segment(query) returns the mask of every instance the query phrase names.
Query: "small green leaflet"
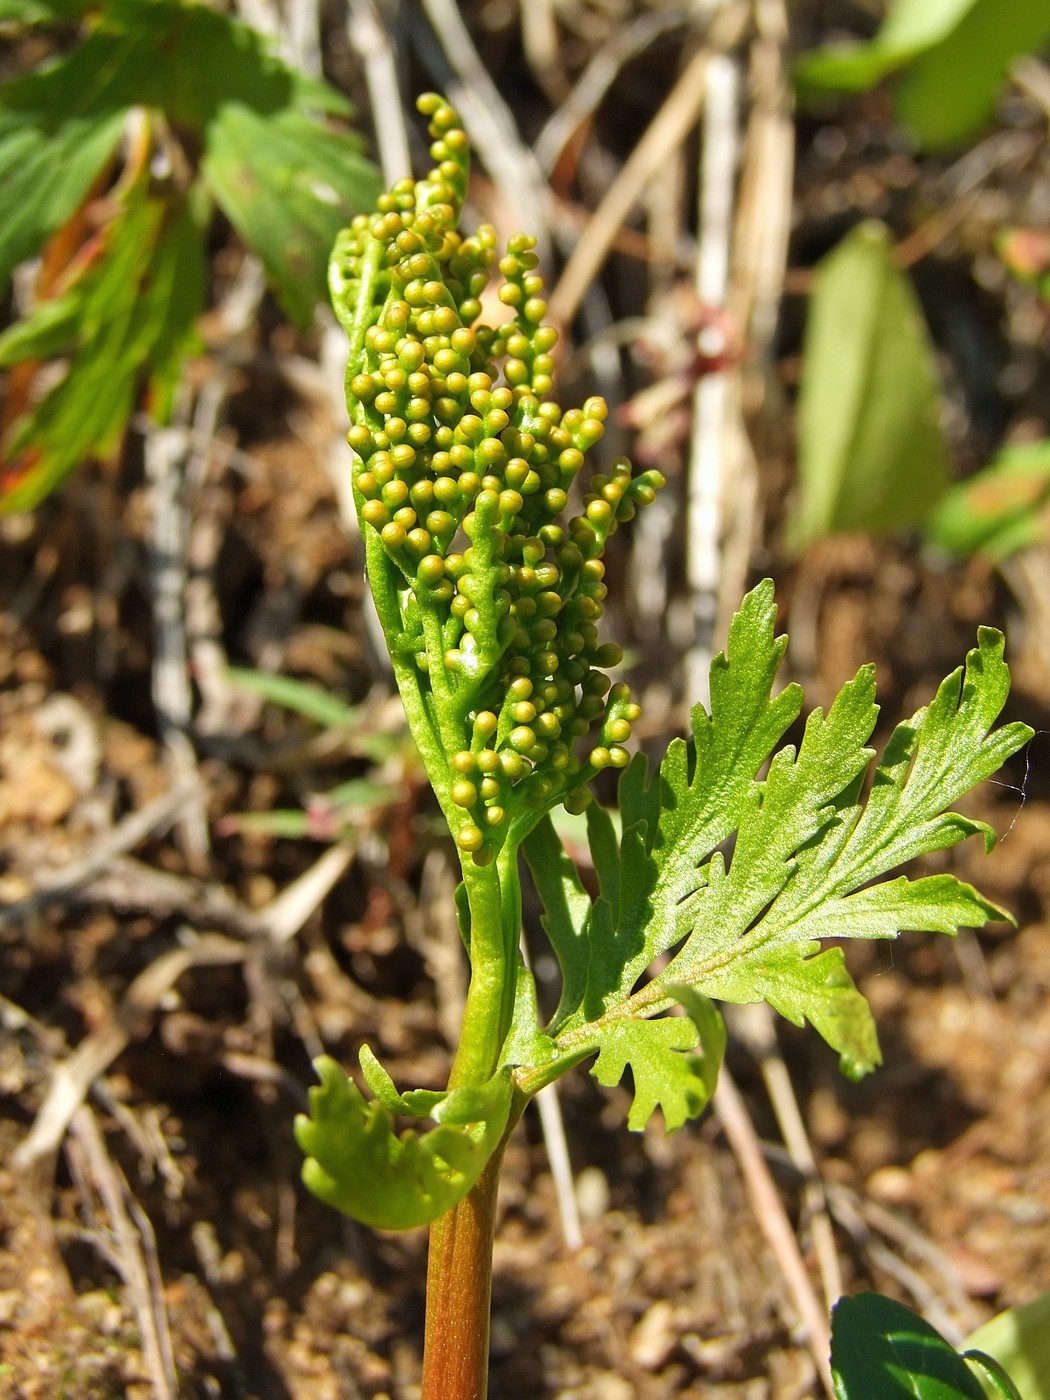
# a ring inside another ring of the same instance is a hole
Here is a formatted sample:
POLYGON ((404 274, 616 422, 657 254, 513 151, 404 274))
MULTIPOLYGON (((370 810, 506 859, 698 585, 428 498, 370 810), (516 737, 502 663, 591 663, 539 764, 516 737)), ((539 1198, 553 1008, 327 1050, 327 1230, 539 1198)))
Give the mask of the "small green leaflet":
POLYGON ((425 1225, 449 1209, 469 1191, 502 1138, 510 1112, 511 1084, 509 1071, 502 1071, 482 1086, 461 1088, 444 1094, 417 1091, 399 1095, 371 1052, 362 1053, 362 1070, 376 1099, 368 1101, 333 1059, 321 1056, 313 1065, 322 1083, 310 1090, 310 1114, 296 1117, 295 1139, 306 1156, 301 1176, 308 1189, 322 1201, 375 1228, 396 1230, 425 1225), (398 1137, 393 1126, 393 1113, 432 1117, 438 1125, 422 1135, 409 1129, 398 1137))
POLYGON ((986 1392, 977 1376, 978 1370, 990 1389, 988 1393, 1010 1400, 1022 1400, 1009 1377, 996 1362, 975 1352, 960 1356, 938 1332, 907 1307, 881 1295, 869 1291, 839 1300, 832 1313, 831 1363, 836 1400, 970 1400, 986 1400, 986 1392))
POLYGON ((859 225, 819 265, 808 314, 799 407, 799 492, 792 533, 797 548, 825 535, 854 530, 884 532, 922 524, 947 485, 947 452, 938 420, 940 392, 933 351, 921 309, 907 276, 895 266, 888 230, 874 220, 859 225))
POLYGON ((983 628, 964 666, 943 681, 931 703, 894 731, 874 771, 866 802, 860 794, 874 754, 867 746, 877 715, 870 667, 845 686, 828 712, 811 713, 800 745, 773 751, 801 705, 797 687, 772 695, 784 641, 774 636, 773 587, 767 580, 746 597, 730 629, 727 650, 712 666, 711 713, 695 708, 693 743, 673 742, 658 772, 649 778, 643 758, 634 760, 621 777, 622 836, 618 845, 609 820, 593 816, 589 826, 599 897, 591 899, 572 863, 557 853, 553 831, 541 824, 523 846, 545 909, 544 926, 563 971, 563 1001, 548 1031, 564 1056, 598 1052, 595 1073, 603 1083, 615 1083, 630 1065, 636 1084, 630 1126, 641 1126, 658 1104, 671 1126, 690 1114, 680 1060, 699 1041, 713 1062, 719 1057, 683 992, 735 1003, 764 1000, 797 1025, 808 1020, 839 1054, 843 1072, 858 1077, 880 1062, 870 1009, 846 972, 840 947, 822 948, 822 939, 891 938, 906 929, 948 932, 1008 916, 954 875, 886 878, 903 863, 976 834, 993 843, 989 827, 951 811, 951 804, 999 768, 1032 734, 1023 723, 993 729, 1009 690, 1001 634, 983 628), (683 1000, 696 1026, 691 1043, 681 1019, 650 1020, 683 1000), (661 972, 644 980, 657 957, 667 960, 661 972))
POLYGON ((1000 562, 1023 548, 1047 539, 1050 529, 1050 439, 1009 446, 1003 449, 984 470, 950 488, 927 523, 927 539, 953 554, 964 557, 979 554, 1000 562))
POLYGON ((934 151, 949 150, 977 137, 994 114, 1000 91, 1008 79, 1011 63, 1020 55, 1039 52, 1050 37, 1050 9, 1043 0, 977 0, 945 41, 919 56, 903 73, 895 92, 896 116, 924 149, 934 151))
POLYGON ((630 1017, 611 1021, 601 1036, 598 1055, 591 1073, 605 1088, 617 1085, 630 1065, 634 1084, 634 1096, 628 1116, 628 1129, 640 1132, 658 1106, 661 1110, 666 1131, 673 1132, 703 1111, 714 1092, 725 1049, 726 1033, 723 1019, 711 1001, 688 986, 674 989, 687 1014, 646 1020, 630 1017))

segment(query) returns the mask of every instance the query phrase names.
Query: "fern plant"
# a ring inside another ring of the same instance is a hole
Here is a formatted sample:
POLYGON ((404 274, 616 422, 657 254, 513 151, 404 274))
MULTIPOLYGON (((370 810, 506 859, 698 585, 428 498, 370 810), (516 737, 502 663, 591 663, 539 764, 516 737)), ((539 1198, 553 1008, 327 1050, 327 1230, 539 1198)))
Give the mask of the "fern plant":
POLYGON ((296 1121, 306 1183, 322 1200, 379 1229, 431 1225, 423 1388, 424 1400, 458 1400, 485 1395, 493 1215, 503 1147, 532 1095, 583 1061, 602 1086, 633 1081, 628 1127, 640 1130, 658 1108, 671 1132, 702 1111, 715 1088, 726 1036, 715 1002, 765 1002, 798 1026, 808 1020, 836 1052, 847 1075, 862 1076, 880 1062, 871 1010, 846 971, 840 939, 895 937, 901 929, 953 932, 1006 915, 954 875, 894 876, 901 863, 992 830, 950 809, 1030 737, 1023 723, 994 728, 1009 690, 1001 636, 989 628, 927 706, 897 728, 876 764, 868 743, 876 721, 873 668, 864 667, 825 713, 813 711, 798 747, 780 744, 803 708, 797 685, 774 691, 786 640, 775 635, 773 589, 768 580, 745 597, 711 673, 710 710, 695 706, 690 739, 673 741, 656 771, 626 747, 639 712, 627 686, 610 678, 622 652, 601 638, 605 543, 663 484, 656 471, 634 476, 626 460, 587 478, 575 514, 569 504, 606 416, 600 398, 565 411, 551 399, 553 346, 532 239, 517 235, 499 257, 493 229, 458 230, 470 167, 467 140, 450 105, 431 94, 418 104, 429 119, 434 167, 423 180, 404 179, 338 238, 329 273, 334 305, 350 341, 347 381, 354 487, 371 586, 413 737, 456 844, 463 872, 457 906, 472 979, 446 1091, 398 1090, 367 1047, 359 1058, 366 1095, 333 1059, 320 1059, 309 1112, 296 1121), (544 903, 543 927, 562 973, 555 1015, 541 1019, 533 980, 520 955, 522 858, 544 903), (585 816, 598 891, 586 888, 549 815, 560 805, 585 816), (619 823, 590 797, 591 779, 606 768, 619 769, 619 823), (481 323, 481 296, 494 270, 508 318, 495 327, 481 323), (397 1132, 394 1119, 431 1120, 434 1126, 397 1132))
POLYGON ((20 262, 40 255, 28 313, 0 335, 0 370, 10 371, 0 431, 0 512, 30 509, 87 459, 115 453, 139 404, 158 421, 166 422, 186 359, 201 347, 196 324, 208 301, 207 250, 214 214, 219 209, 264 266, 284 311, 300 327, 308 326, 324 293, 327 253, 347 208, 369 208, 378 192, 378 177, 344 122, 352 110, 341 93, 281 63, 258 32, 194 0, 0 0, 0 22, 29 25, 78 21, 82 32, 69 50, 0 87, 0 295, 20 262))

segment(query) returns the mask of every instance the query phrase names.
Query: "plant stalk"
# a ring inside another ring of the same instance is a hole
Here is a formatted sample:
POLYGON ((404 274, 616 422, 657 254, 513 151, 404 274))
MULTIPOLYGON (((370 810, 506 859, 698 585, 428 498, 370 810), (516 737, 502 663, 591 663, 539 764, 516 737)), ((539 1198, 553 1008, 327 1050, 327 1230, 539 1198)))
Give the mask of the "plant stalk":
POLYGON ((501 1143, 468 1195, 430 1226, 423 1370, 421 1400, 485 1400, 487 1394, 492 1261, 496 1200, 504 1148, 501 1143))

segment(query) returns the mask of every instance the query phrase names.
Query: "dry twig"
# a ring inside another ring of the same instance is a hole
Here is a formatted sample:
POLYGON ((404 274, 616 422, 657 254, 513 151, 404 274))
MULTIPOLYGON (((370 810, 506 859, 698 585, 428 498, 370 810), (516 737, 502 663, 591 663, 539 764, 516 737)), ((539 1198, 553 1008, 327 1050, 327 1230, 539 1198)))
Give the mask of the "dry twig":
POLYGON ((834 1396, 829 1357, 830 1335, 827 1320, 808 1274, 793 1230, 766 1162, 745 1105, 728 1070, 723 1065, 714 1099, 715 1112, 740 1166, 758 1223, 774 1253, 805 1331, 807 1342, 829 1398, 834 1396))
MULTIPOLYGON (((70 1126, 73 1140, 81 1156, 82 1195, 90 1201, 92 1186, 98 1193, 107 1221, 106 1233, 91 1236, 124 1281, 137 1322, 144 1361, 153 1387, 155 1400, 178 1400, 178 1387, 172 1343, 152 1225, 131 1192, 122 1171, 112 1159, 92 1109, 81 1104, 73 1116, 70 1126)), ((71 1153, 71 1160, 76 1161, 77 1153, 71 1153)))

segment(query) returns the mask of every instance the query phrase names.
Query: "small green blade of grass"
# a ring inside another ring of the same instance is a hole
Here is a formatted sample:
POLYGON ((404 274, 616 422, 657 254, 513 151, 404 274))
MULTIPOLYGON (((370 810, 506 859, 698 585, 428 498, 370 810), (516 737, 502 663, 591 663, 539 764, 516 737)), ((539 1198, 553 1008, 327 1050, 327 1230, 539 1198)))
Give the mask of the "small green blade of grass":
POLYGON ((225 677, 231 684, 264 700, 312 721, 324 728, 361 726, 360 710, 339 700, 321 687, 295 678, 232 666, 225 671, 225 677))
POLYGON ((324 794, 318 794, 310 798, 305 809, 276 809, 268 812, 231 814, 223 818, 220 825, 221 835, 254 834, 286 839, 309 838, 319 840, 337 839, 351 825, 353 816, 390 806, 400 795, 395 788, 366 779, 353 779, 324 794))
POLYGON ((933 351, 918 301, 906 276, 894 264, 888 230, 872 220, 858 226, 819 266, 806 331, 799 409, 799 496, 792 527, 793 544, 800 548, 820 537, 853 530, 881 533, 922 524, 947 485, 946 450, 938 420, 940 396, 933 351))

